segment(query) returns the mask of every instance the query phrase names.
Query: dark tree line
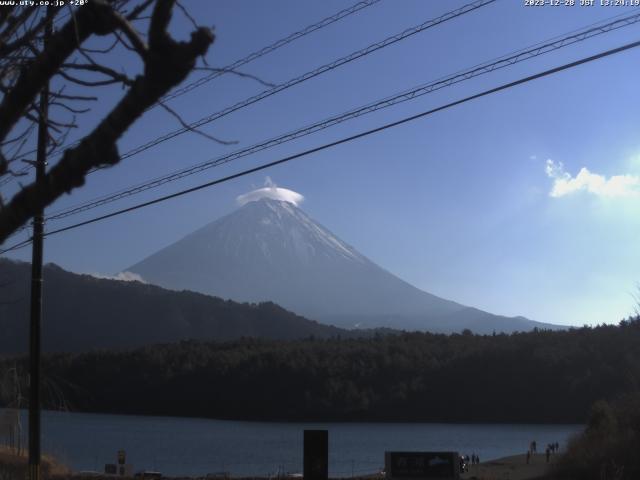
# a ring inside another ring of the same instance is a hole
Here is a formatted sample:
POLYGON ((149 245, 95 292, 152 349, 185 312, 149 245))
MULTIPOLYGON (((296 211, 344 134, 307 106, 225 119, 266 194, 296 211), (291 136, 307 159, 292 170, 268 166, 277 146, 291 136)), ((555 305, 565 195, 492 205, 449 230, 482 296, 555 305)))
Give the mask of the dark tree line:
MULTIPOLYGON (((82 354, 60 354, 48 356, 45 361, 47 378, 58 386, 71 409, 82 411, 265 420, 344 420, 468 422, 585 422, 591 405, 596 401, 614 399, 626 393, 637 391, 640 380, 640 318, 614 326, 480 336, 468 333, 449 335, 422 333, 390 334, 358 339, 309 339, 302 341, 274 341, 247 339, 229 343, 201 343, 192 341, 154 346, 128 351, 100 351, 82 354)), ((5 359, 1 368, 25 365, 24 359, 5 359)))

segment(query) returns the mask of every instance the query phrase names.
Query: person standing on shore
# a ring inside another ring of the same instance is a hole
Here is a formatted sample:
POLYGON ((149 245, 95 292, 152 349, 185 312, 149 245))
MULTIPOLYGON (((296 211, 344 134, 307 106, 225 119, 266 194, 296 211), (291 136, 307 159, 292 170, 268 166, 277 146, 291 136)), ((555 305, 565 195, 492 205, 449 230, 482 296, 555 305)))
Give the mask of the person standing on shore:
POLYGON ((546 451, 546 462, 549 463, 550 456, 551 450, 550 446, 547 446, 546 451))

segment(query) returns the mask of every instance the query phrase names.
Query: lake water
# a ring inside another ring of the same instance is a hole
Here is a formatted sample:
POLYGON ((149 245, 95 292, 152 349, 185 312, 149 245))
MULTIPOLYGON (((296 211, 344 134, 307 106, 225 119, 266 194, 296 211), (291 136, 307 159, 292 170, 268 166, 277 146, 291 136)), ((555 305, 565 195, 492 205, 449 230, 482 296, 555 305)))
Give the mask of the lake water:
MULTIPOLYGON (((330 476, 338 477, 375 472, 383 466, 385 450, 407 451, 414 450, 458 451, 464 454, 477 453, 482 461, 525 452, 531 440, 537 440, 539 452, 546 444, 557 441, 563 446, 570 436, 583 428, 579 425, 529 425, 390 423, 279 423, 228 421, 200 419, 50 412, 46 411, 42 418, 42 450, 54 455, 75 470, 104 470, 104 463, 116 463, 116 450, 125 449, 128 463, 133 464, 134 470, 157 470, 172 476, 194 476, 226 471, 234 475, 272 475, 281 472, 301 472, 303 429, 327 429, 329 433, 330 476)), ((23 428, 26 433, 26 412, 23 412, 23 428)))

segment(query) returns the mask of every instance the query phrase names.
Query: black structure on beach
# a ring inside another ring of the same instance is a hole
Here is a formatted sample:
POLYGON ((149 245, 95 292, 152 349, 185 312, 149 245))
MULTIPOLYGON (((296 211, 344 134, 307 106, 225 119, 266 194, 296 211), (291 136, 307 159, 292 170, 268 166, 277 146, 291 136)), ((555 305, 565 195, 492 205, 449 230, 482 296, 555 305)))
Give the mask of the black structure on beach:
POLYGON ((303 463, 303 475, 305 480, 328 480, 328 430, 304 430, 303 463))

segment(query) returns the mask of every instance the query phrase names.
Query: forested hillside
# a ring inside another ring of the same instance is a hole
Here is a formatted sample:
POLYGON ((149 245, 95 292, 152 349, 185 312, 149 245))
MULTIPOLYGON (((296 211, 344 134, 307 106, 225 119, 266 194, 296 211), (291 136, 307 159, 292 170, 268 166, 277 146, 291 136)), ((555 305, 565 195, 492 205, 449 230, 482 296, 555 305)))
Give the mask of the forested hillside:
MULTIPOLYGON (((239 303, 188 291, 174 291, 138 282, 126 282, 70 273, 52 263, 44 267, 43 329, 42 340, 44 350, 52 352, 75 352, 103 348, 129 348, 158 343, 174 342, 187 339, 210 340, 231 340, 249 336, 276 339, 298 339, 310 336, 325 337, 348 334, 345 330, 308 320, 269 302, 257 304, 239 303)), ((0 258, 0 353, 25 353, 28 347, 30 264, 0 258)))
MULTIPOLYGON (((567 331, 539 331, 518 334, 477 336, 470 333, 447 335, 418 333, 378 336, 366 339, 282 341, 246 340, 230 343, 200 343, 191 341, 150 347, 126 352, 98 352, 76 355, 52 355, 45 359, 46 376, 59 391, 55 397, 58 404, 62 394, 71 409, 86 411, 270 420, 354 420, 476 422, 585 422, 591 404, 600 399, 613 399, 621 394, 638 390, 640 383, 640 318, 612 326, 574 329, 567 331)), ((4 360, 4 367, 17 362, 24 368, 25 360, 4 360)))

